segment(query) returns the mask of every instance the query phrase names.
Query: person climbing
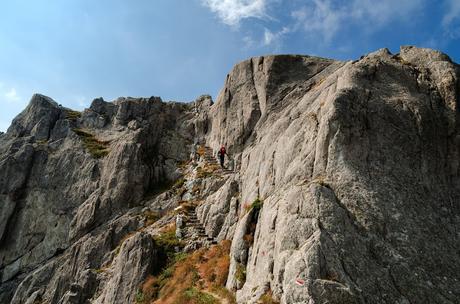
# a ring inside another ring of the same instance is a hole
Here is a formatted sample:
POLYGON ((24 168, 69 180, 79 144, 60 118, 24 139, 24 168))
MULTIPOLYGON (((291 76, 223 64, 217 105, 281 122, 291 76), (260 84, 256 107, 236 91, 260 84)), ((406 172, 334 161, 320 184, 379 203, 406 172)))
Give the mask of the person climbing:
POLYGON ((222 168, 226 168, 224 166, 224 161, 226 153, 228 155, 226 152, 225 144, 224 146, 223 144, 218 152, 219 160, 220 160, 220 164, 222 168))

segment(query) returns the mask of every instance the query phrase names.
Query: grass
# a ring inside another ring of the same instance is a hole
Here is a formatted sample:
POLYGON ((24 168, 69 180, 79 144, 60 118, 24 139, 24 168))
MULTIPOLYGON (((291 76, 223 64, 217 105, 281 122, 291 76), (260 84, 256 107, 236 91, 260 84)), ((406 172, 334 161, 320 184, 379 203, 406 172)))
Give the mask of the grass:
POLYGON ((406 66, 411 66, 413 65, 409 62, 405 60, 401 57, 400 56, 398 53, 397 55, 393 56, 393 60, 394 59, 402 64, 406 66))
POLYGON ((213 170, 209 170, 205 167, 198 167, 197 170, 197 178, 207 178, 212 176, 214 171, 213 170))
POLYGON ((222 298, 226 299, 229 304, 236 304, 236 299, 234 294, 223 286, 213 286, 211 289, 212 292, 218 295, 222 298))
POLYGON ((145 226, 149 226, 156 222, 160 217, 161 217, 159 213, 154 211, 148 210, 147 210, 143 212, 144 220, 145 218, 145 226))
POLYGON ((225 297, 232 298, 231 293, 223 291, 228 274, 228 270, 230 262, 229 254, 231 242, 227 240, 208 249, 204 248, 200 249, 189 255, 182 253, 174 254, 173 258, 169 260, 169 264, 156 276, 149 276, 142 286, 141 291, 144 296, 144 303, 169 304, 193 303, 200 304, 208 304, 219 303, 215 298, 206 292, 206 290, 220 291, 215 294, 223 295, 226 294, 225 297))
POLYGON ((204 156, 206 152, 206 150, 204 146, 200 146, 199 148, 198 146, 197 153, 198 154, 201 156, 204 156))
POLYGON ((97 139, 94 135, 86 130, 77 128, 74 128, 73 131, 79 136, 82 141, 84 146, 86 149, 93 157, 97 158, 101 158, 106 156, 110 151, 108 148, 110 142, 108 141, 101 141, 97 139))
POLYGON ((174 182, 173 187, 177 189, 182 188, 185 182, 185 179, 182 177, 178 179, 174 182))
POLYGON ((236 280, 242 285, 246 282, 246 268, 243 264, 239 263, 238 262, 235 276, 236 280))
POLYGON ((269 290, 263 295, 262 295, 258 302, 258 303, 263 304, 279 304, 279 302, 274 300, 273 297, 272 292, 273 291, 269 290))
POLYGON ((176 303, 184 303, 203 304, 218 304, 219 302, 212 295, 205 293, 194 287, 191 287, 184 291, 181 295, 175 302, 176 303))
POLYGON ((177 246, 180 248, 184 246, 183 242, 178 239, 175 234, 176 229, 175 224, 168 227, 160 234, 154 237, 155 244, 159 247, 159 260, 164 261, 165 264, 169 264, 174 258, 176 251, 177 246))
POLYGON ((193 211, 196 207, 200 205, 203 201, 197 200, 192 200, 190 201, 183 201, 179 203, 182 208, 185 212, 187 214, 193 211))
POLYGON ((330 186, 326 178, 327 177, 325 177, 321 175, 318 176, 311 181, 311 183, 315 183, 320 185, 324 187, 330 188, 330 186))
POLYGON ((81 112, 76 111, 72 110, 66 110, 65 115, 66 115, 66 119, 68 119, 72 121, 75 121, 82 117, 80 116, 82 115, 81 112))
POLYGON ((263 206, 263 200, 262 200, 258 197, 250 204, 245 204, 244 207, 246 210, 246 212, 248 212, 254 209, 254 212, 258 212, 263 206))

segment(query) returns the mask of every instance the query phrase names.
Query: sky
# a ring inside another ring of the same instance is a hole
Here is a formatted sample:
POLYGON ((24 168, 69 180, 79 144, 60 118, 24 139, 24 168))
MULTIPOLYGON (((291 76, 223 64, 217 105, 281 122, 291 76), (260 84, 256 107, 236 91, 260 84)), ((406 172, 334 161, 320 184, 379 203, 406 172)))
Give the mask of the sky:
POLYGON ((15 0, 0 2, 0 131, 5 131, 13 118, 25 108, 34 93, 40 93, 51 97, 64 106, 78 110, 89 107, 93 99, 99 97, 109 101, 121 96, 141 97, 159 96, 165 101, 191 101, 203 94, 209 94, 216 98, 224 83, 226 75, 237 62, 253 56, 284 53, 312 55, 343 60, 351 60, 384 47, 397 54, 401 45, 413 45, 438 49, 446 53, 456 62, 460 62, 460 0, 198 0, 15 0))

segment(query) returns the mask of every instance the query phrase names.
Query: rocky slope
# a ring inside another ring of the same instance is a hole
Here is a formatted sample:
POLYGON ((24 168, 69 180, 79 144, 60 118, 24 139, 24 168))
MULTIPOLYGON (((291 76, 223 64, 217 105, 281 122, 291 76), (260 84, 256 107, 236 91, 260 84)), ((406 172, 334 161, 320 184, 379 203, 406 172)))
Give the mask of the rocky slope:
POLYGON ((284 55, 253 58, 235 65, 215 103, 206 95, 189 104, 165 103, 158 98, 143 99, 121 98, 111 103, 96 98, 89 109, 81 113, 64 108, 45 96, 35 95, 5 134, 0 134, 0 303, 133 303, 139 287, 148 275, 157 271, 161 263, 161 249, 155 238, 167 224, 175 221, 175 208, 186 203, 192 205, 203 231, 186 230, 184 236, 187 251, 225 239, 232 240, 227 288, 235 292, 238 303, 254 303, 267 292, 282 303, 458 303, 460 296, 460 205, 458 104, 460 96, 460 67, 439 51, 404 46, 399 54, 393 56, 385 48, 350 63, 313 57, 284 55), (236 164, 234 171, 219 171, 204 151, 198 161, 187 162, 193 142, 215 149, 224 142, 236 164), (149 217, 153 212, 160 219, 153 223, 149 217))

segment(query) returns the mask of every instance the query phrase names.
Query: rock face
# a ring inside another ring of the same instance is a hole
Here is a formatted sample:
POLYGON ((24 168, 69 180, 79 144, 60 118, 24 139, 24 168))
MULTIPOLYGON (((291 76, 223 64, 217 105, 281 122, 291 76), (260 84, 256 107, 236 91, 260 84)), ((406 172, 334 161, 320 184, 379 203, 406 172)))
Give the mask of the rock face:
POLYGON ((253 58, 234 66, 215 104, 206 94, 190 104, 164 103, 158 98, 121 98, 109 103, 97 98, 82 114, 63 108, 47 97, 36 95, 0 140, 0 303, 132 303, 141 282, 158 266, 156 245, 148 233, 155 230, 146 226, 142 208, 169 210, 193 194, 202 197, 196 213, 208 236, 218 240, 232 239, 230 268, 226 286, 236 292, 238 303, 254 303, 269 290, 280 303, 457 303, 460 298, 460 228, 459 129, 460 67, 439 51, 402 46, 400 54, 392 55, 385 48, 349 63, 314 57, 285 55, 253 58), (235 171, 222 177, 203 177, 196 181, 187 181, 185 193, 154 194, 168 182, 176 180, 194 142, 216 149, 223 143, 236 163, 235 171))

